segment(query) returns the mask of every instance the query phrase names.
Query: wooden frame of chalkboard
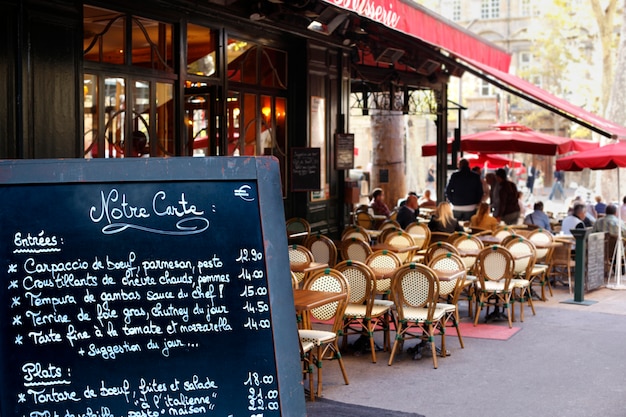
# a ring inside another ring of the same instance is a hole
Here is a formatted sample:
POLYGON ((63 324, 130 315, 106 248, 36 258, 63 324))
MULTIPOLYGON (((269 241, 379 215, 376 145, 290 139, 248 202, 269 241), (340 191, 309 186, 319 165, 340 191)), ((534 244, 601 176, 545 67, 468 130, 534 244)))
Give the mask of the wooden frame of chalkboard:
POLYGON ((37 160, 0 162, 0 249, 6 274, 0 292, 0 416, 37 416, 46 417, 97 416, 306 416, 297 332, 289 268, 278 163, 274 157, 243 158, 215 157, 211 158, 131 158, 120 160, 37 160))
POLYGON ((321 153, 320 148, 313 148, 291 147, 291 189, 293 192, 304 191, 319 191, 321 188, 321 153))

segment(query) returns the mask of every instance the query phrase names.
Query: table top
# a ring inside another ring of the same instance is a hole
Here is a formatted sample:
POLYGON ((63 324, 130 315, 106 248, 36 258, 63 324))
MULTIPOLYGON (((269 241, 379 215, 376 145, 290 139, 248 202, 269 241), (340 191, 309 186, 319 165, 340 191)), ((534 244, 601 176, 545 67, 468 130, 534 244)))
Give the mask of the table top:
POLYGON ((290 266, 291 271, 296 272, 308 272, 329 267, 330 266, 326 263, 312 262, 308 263, 291 263, 290 266))
POLYGON ((443 270, 433 270, 436 272, 437 276, 440 281, 451 281, 455 279, 458 279, 462 277, 466 274, 466 271, 462 270, 457 271, 443 270))
POLYGON ((492 235, 480 235, 482 236, 477 236, 479 240, 480 240, 484 243, 491 244, 497 244, 501 242, 501 239, 498 238, 492 235))
POLYGON ((395 268, 371 268, 377 280, 378 279, 387 279, 393 277, 397 269, 395 268))
POLYGON ((309 310, 333 302, 347 298, 347 293, 328 292, 300 289, 293 289, 295 309, 299 311, 309 310))

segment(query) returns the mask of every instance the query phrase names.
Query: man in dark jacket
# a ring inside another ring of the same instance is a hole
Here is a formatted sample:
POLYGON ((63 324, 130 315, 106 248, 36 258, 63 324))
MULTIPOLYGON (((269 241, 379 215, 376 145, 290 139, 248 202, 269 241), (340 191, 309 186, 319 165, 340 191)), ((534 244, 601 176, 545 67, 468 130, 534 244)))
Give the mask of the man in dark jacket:
POLYGON ((459 221, 469 221, 472 215, 476 213, 478 204, 480 203, 483 195, 483 189, 482 182, 479 175, 470 170, 469 163, 466 159, 460 159, 458 166, 458 171, 452 174, 445 190, 446 197, 453 206, 453 213, 455 218, 459 221))
POLYGON ((515 184, 507 179, 506 171, 501 168, 496 171, 496 180, 499 185, 499 205, 494 215, 498 221, 503 221, 508 225, 517 224, 520 216, 520 211, 517 188, 515 184))
POLYGON ((406 200, 405 204, 400 207, 397 215, 396 220, 403 229, 406 229, 406 227, 417 220, 418 210, 418 200, 416 195, 409 195, 406 200))

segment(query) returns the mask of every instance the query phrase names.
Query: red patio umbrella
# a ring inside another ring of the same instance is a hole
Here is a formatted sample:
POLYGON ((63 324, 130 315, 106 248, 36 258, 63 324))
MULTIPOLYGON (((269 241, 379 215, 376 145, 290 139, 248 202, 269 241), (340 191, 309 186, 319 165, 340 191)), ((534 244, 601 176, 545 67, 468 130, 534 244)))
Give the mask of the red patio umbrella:
POLYGON ((585 168, 596 170, 611 169, 621 167, 626 167, 626 142, 621 141, 616 143, 563 157, 556 161, 556 169, 562 171, 579 171, 585 168))
MULTIPOLYGON (((495 125, 493 130, 461 136, 461 150, 465 152, 496 153, 523 153, 543 155, 551 155, 564 154, 575 151, 582 151, 597 148, 599 143, 545 134, 516 123, 495 125)), ((436 144, 422 145, 422 156, 436 156, 436 144)), ((452 139, 448 139, 448 152, 451 152, 452 139)))
POLYGON ((463 158, 467 159, 469 163, 472 168, 476 166, 482 168, 486 165, 487 169, 495 169, 504 167, 507 165, 512 168, 518 168, 522 166, 522 162, 518 161, 499 155, 479 153, 464 153, 463 158))

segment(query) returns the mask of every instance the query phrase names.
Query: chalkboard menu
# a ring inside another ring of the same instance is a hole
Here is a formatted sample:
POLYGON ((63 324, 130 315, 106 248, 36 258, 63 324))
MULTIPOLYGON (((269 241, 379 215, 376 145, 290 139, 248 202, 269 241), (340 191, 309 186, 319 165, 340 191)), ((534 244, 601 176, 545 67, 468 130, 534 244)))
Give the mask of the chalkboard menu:
POLYGON ((348 133, 343 134, 335 134, 335 169, 340 170, 348 170, 354 168, 354 134, 348 133))
POLYGON ((321 178, 320 174, 321 158, 320 148, 291 148, 291 191, 319 191, 321 188, 321 178))
POLYGON ((604 285, 605 275, 605 232, 597 232, 595 233, 590 233, 587 238, 586 249, 587 247, 585 283, 585 291, 590 291, 598 288, 604 285))
POLYGON ((28 417, 100 417, 231 416, 236 417, 305 416, 295 315, 290 280, 278 165, 274 157, 253 158, 191 158, 104 160, 26 161, 0 162, 0 253, 4 280, 0 288, 0 415, 28 417))

